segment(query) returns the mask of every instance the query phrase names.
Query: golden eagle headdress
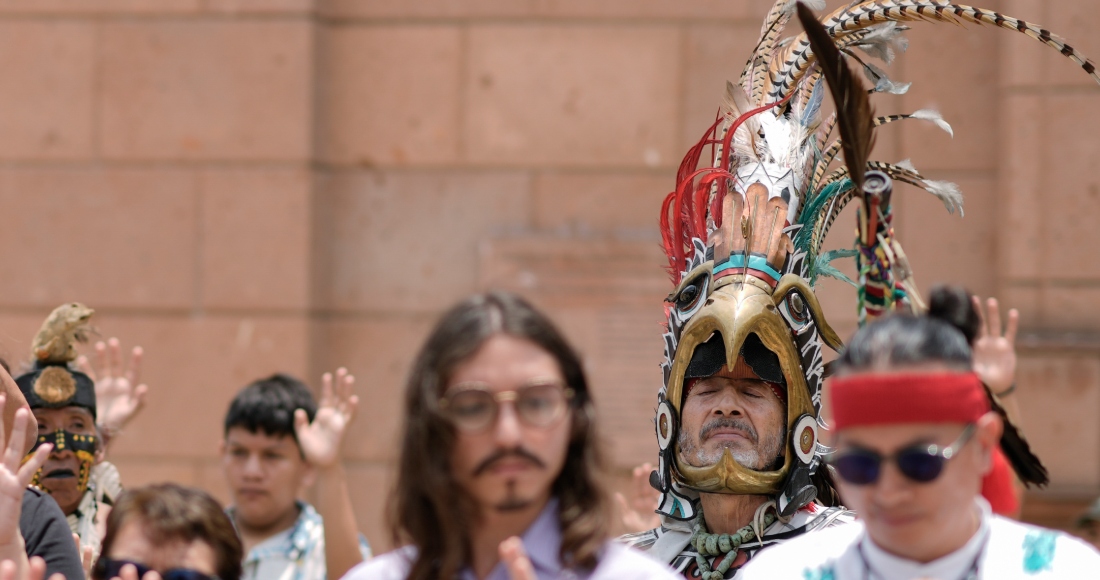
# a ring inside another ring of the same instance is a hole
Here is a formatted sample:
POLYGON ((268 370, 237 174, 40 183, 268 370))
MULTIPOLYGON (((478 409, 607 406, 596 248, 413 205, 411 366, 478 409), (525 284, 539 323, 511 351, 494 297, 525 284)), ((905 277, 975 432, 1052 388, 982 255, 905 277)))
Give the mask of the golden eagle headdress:
POLYGON ((864 72, 873 85, 869 92, 905 93, 909 85, 892 82, 868 57, 888 63, 906 47, 905 23, 919 21, 991 25, 1023 33, 1059 51, 1100 82, 1094 64, 1061 39, 1039 26, 985 9, 935 0, 880 0, 853 2, 820 20, 807 8, 824 9, 824 0, 778 0, 767 15, 758 42, 736 84, 730 81, 716 121, 684 158, 677 175, 677 189, 665 199, 661 214, 662 237, 675 287, 666 300, 664 384, 659 394, 656 424, 661 463, 650 482, 663 493, 660 514, 685 521, 698 516, 697 492, 775 495, 777 512, 785 518, 829 489, 819 469, 821 448, 817 439, 820 388, 824 373, 822 343, 839 350, 842 343, 826 322, 813 290, 819 275, 847 279, 829 264, 832 259, 855 256, 858 272, 859 312, 861 323, 899 307, 923 309, 905 256, 893 235, 890 200, 892 180, 914 185, 940 198, 949 211, 962 210, 962 195, 955 184, 928 180, 909 164, 869 160, 876 126, 910 118, 929 121, 950 132, 950 126, 934 111, 875 117, 863 85, 848 66, 864 72), (723 363, 731 369, 740 358, 765 380, 783 388, 787 407, 787 451, 763 471, 742 466, 726 451, 716 463, 707 466, 691 465, 678 452, 680 413, 691 380, 714 373, 723 363), (852 249, 822 253, 822 242, 839 213, 853 200, 860 200, 856 243, 852 249), (797 9, 805 32, 784 38, 784 30, 797 9), (821 107, 826 91, 831 92, 837 112, 825 115, 821 107), (845 164, 829 171, 842 151, 845 164), (699 168, 705 152, 710 165, 699 168))

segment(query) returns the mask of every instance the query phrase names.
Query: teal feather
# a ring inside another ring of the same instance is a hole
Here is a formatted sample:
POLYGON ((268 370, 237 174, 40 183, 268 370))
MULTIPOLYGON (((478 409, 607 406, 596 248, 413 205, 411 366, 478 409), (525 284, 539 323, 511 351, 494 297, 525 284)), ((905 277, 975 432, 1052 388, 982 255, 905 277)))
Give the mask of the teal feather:
POLYGON ((837 259, 851 258, 857 255, 857 251, 853 249, 839 249, 823 253, 822 255, 811 260, 810 264, 809 275, 810 284, 813 285, 818 276, 825 276, 840 280, 858 288, 858 285, 846 275, 831 265, 831 262, 837 259))
POLYGON ((809 252, 813 236, 818 220, 823 219, 822 211, 832 199, 853 188, 851 179, 845 178, 831 183, 814 193, 802 208, 799 218, 799 224, 803 226, 798 232, 793 241, 797 252, 809 252))

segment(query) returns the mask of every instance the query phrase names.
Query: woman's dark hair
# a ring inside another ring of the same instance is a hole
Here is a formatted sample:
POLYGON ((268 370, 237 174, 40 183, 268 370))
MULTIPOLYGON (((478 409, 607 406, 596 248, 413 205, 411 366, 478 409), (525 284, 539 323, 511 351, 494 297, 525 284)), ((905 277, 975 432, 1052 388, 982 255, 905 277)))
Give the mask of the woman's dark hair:
POLYGON ((556 359, 567 385, 576 393, 571 400, 572 428, 565 464, 552 486, 552 495, 557 498, 561 537, 560 560, 567 566, 590 569, 596 565, 598 553, 609 535, 610 500, 599 478, 602 461, 595 429, 593 407, 580 359, 549 319, 520 297, 504 292, 492 292, 467 298, 443 315, 417 356, 406 387, 406 414, 398 474, 389 521, 395 544, 412 543, 419 552, 408 576, 409 580, 453 578, 471 561, 470 533, 479 518, 473 499, 456 483, 449 464, 456 436, 454 426, 439 413, 437 404, 455 367, 473 355, 492 336, 503 334, 532 341, 556 359))
MULTIPOLYGON (((205 492, 171 483, 163 483, 126 490, 117 500, 108 517, 105 536, 102 541, 101 558, 110 558, 114 542, 121 528, 131 522, 138 523, 146 536, 155 547, 175 541, 189 542, 201 541, 209 545, 215 553, 215 572, 220 580, 241 580, 243 551, 235 528, 217 501, 205 492)), ((101 566, 96 566, 92 575, 95 580, 110 580, 102 577, 105 571, 101 566)))
POLYGON ((875 321, 862 328, 853 336, 840 355, 836 364, 838 372, 849 371, 864 371, 889 367, 900 367, 930 363, 938 363, 964 371, 971 370, 972 354, 970 344, 978 331, 980 320, 965 289, 948 286, 936 286, 930 294, 928 315, 893 314, 875 321))

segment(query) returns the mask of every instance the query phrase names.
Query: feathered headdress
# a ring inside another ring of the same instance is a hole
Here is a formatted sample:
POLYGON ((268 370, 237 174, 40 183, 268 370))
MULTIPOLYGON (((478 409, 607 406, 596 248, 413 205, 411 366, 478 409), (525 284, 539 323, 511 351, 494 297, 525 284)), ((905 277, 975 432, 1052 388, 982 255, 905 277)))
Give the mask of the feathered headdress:
POLYGON ((870 92, 903 94, 909 85, 893 81, 867 57, 889 62, 906 48, 906 23, 921 21, 991 25, 1022 33, 1058 50, 1100 83, 1094 64, 1061 39, 1039 26, 985 9, 935 0, 880 0, 853 2, 819 21, 808 8, 824 9, 824 0, 778 0, 766 16, 757 45, 737 82, 729 82, 716 121, 687 153, 677 173, 677 188, 663 202, 661 217, 662 236, 675 288, 667 300, 665 384, 659 395, 656 426, 662 464, 651 480, 664 493, 661 514, 686 520, 696 515, 694 491, 776 494, 779 514, 787 515, 827 490, 818 474, 817 418, 824 367, 821 354, 822 342, 837 350, 841 344, 821 313, 812 289, 820 275, 847 279, 829 263, 838 257, 857 257, 860 323, 899 307, 923 309, 906 257, 893 235, 889 185, 894 180, 920 187, 939 198, 950 212, 962 211, 962 197, 957 185, 928 179, 907 162, 893 163, 869 160, 876 127, 909 118, 930 122, 951 134, 951 127, 934 111, 924 110, 904 115, 874 116, 862 84, 848 66, 861 70, 871 82, 870 92), (720 346, 729 367, 742 358, 754 369, 778 360, 787 394, 789 449, 779 468, 768 471, 739 465, 727 452, 716 464, 702 466, 683 461, 676 448, 686 375, 706 344, 720 346), (856 248, 824 253, 821 246, 835 219, 850 201, 860 200, 856 248), (797 9, 806 31, 785 39, 783 33, 797 9), (753 334, 770 354, 758 356, 745 340, 753 334), (824 115, 822 105, 826 91, 832 93, 837 112, 824 115), (845 164, 831 170, 842 151, 845 164), (708 166, 699 167, 705 153, 708 166))

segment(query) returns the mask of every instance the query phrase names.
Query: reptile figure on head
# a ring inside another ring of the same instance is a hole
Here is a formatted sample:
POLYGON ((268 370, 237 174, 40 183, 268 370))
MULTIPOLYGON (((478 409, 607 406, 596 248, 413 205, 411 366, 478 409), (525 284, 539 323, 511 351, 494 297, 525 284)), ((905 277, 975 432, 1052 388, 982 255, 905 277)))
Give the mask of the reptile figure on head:
POLYGON ((72 302, 57 307, 47 318, 33 340, 31 351, 32 368, 15 379, 38 423, 38 436, 34 449, 43 444, 52 444, 53 448, 45 464, 34 476, 32 483, 50 494, 57 502, 69 521, 70 529, 81 538, 81 546, 91 547, 93 554, 97 552, 102 530, 97 530, 105 521, 101 504, 110 502, 120 491, 117 472, 113 466, 103 461, 102 442, 96 427, 97 407, 95 383, 88 375, 73 368, 77 355, 75 343, 87 341, 93 310, 83 304, 72 302))
POLYGON ((907 47, 904 22, 983 23, 1023 33, 1060 51, 1100 82, 1093 64, 1069 45, 1038 26, 988 10, 936 0, 882 0, 851 2, 819 21, 809 8, 825 9, 825 1, 778 0, 767 15, 756 46, 737 82, 729 82, 716 120, 680 164, 676 190, 665 199, 659 218, 674 288, 666 300, 664 383, 659 392, 655 423, 659 449, 659 467, 650 474, 650 484, 660 492, 660 526, 625 538, 691 578, 730 579, 757 550, 808 531, 851 520, 851 514, 839 508, 818 436, 822 381, 827 373, 822 347, 840 350, 842 343, 827 321, 813 290, 823 276, 840 279, 857 286, 860 324, 895 310, 921 311, 924 307, 905 256, 893 233, 890 198, 893 180, 913 185, 937 196, 950 212, 962 214, 962 196, 956 185, 927 179, 908 163, 887 163, 869 160, 876 127, 909 118, 931 122, 950 133, 950 126, 934 111, 875 117, 866 90, 850 66, 862 71, 874 83, 869 92, 905 93, 909 85, 892 82, 868 57, 889 63, 907 47), (853 199, 859 202, 857 237, 852 249, 823 252, 823 242, 836 217, 853 199), (829 263, 855 256, 859 277, 853 282, 829 263), (805 30, 785 39, 784 31, 797 10, 805 30), (825 114, 822 107, 826 92, 831 93, 837 112, 825 114), (842 151, 844 164, 833 169, 842 151))

